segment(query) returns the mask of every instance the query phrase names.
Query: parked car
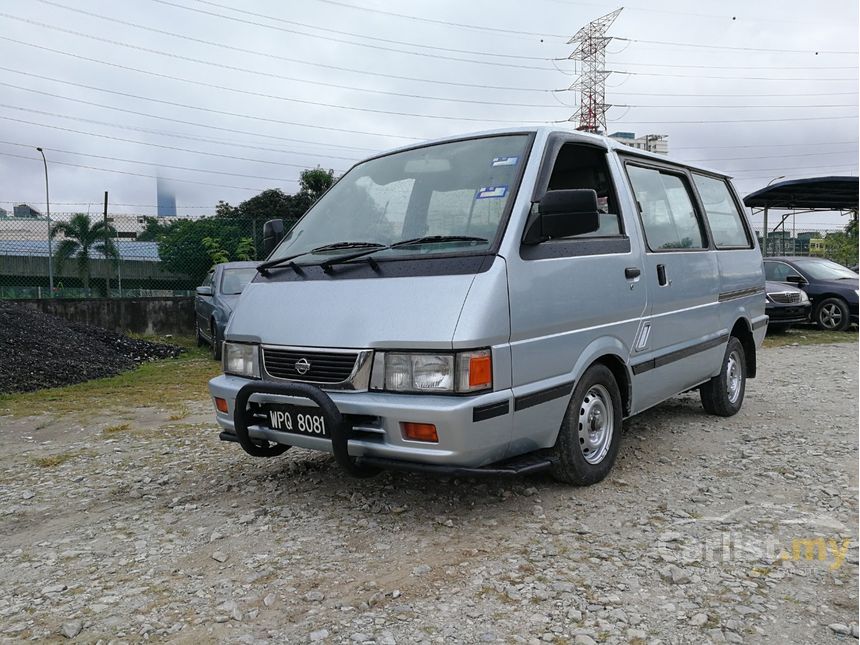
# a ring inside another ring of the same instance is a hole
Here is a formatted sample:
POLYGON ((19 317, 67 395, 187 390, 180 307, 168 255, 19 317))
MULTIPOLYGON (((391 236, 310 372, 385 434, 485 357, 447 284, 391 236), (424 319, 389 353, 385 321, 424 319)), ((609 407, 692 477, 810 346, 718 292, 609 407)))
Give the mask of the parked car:
POLYGON ((263 243, 273 250, 246 289, 225 330, 223 373, 208 383, 223 440, 236 441, 251 455, 270 458, 294 446, 330 452, 348 474, 365 477, 385 468, 463 475, 530 473, 548 468, 557 479, 576 485, 594 484, 608 475, 618 453, 623 420, 682 392, 698 388, 706 412, 729 417, 742 408, 746 381, 756 374, 756 353, 766 332, 763 260, 729 177, 615 143, 612 139, 552 126, 490 132, 440 140, 384 153, 354 165, 285 235, 282 221, 266 222, 263 243))
POLYGON ((786 331, 793 325, 808 322, 810 318, 811 304, 809 297, 802 289, 778 282, 766 281, 766 304, 765 311, 769 318, 768 331, 773 331, 778 333, 786 331))
POLYGON ((834 331, 847 329, 850 323, 858 323, 858 274, 843 266, 826 259, 809 257, 769 257, 764 259, 766 279, 799 287, 806 292, 812 303, 811 319, 820 329, 834 331))
POLYGON ((229 262, 216 265, 208 273, 201 286, 196 288, 195 309, 196 331, 198 345, 209 344, 214 358, 220 361, 225 327, 242 291, 256 274, 256 268, 259 262, 229 262))

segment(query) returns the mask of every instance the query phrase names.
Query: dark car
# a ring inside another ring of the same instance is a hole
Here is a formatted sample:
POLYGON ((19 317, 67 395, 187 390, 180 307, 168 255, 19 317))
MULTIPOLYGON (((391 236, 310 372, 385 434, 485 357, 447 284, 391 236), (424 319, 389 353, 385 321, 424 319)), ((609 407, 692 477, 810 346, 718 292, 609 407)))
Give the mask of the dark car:
POLYGON ((258 262, 229 262, 216 265, 211 269, 201 286, 197 287, 195 303, 196 332, 198 344, 210 344, 213 358, 220 359, 225 327, 243 289, 255 276, 258 262))
POLYGON ((802 288, 808 295, 812 303, 812 320, 823 330, 846 330, 850 323, 858 323, 858 283, 860 276, 846 267, 822 258, 806 257, 770 257, 764 259, 764 264, 766 280, 784 283, 802 288))
POLYGON ((808 322, 810 318, 811 304, 809 297, 803 290, 783 283, 766 281, 766 313, 769 317, 768 331, 781 332, 785 331, 795 324, 808 322))

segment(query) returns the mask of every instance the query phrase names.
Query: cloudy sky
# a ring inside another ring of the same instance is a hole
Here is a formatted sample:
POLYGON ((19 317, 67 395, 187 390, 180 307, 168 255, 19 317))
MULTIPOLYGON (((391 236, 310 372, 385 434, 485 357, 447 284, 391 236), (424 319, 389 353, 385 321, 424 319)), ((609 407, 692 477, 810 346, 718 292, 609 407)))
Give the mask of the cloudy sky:
MULTIPOLYGON (((576 94, 561 91, 577 78, 567 39, 584 24, 620 6, 600 1, 427 0, 393 3, 380 0, 310 0, 286 3, 273 0, 170 0, 4 0, 0 8, 0 208, 23 201, 44 208, 44 175, 36 145, 44 148, 50 164, 52 211, 98 210, 105 190, 109 190, 113 213, 154 214, 156 174, 173 180, 180 213, 210 213, 219 199, 237 203, 268 187, 293 192, 300 169, 319 165, 340 171, 367 154, 424 139, 515 124, 566 121, 575 111, 576 94)), ((668 134, 671 155, 734 174, 740 194, 747 194, 776 177, 858 174, 858 6, 856 0, 683 2, 679 0, 638 0, 626 6, 612 27, 607 62, 608 131, 668 134)))

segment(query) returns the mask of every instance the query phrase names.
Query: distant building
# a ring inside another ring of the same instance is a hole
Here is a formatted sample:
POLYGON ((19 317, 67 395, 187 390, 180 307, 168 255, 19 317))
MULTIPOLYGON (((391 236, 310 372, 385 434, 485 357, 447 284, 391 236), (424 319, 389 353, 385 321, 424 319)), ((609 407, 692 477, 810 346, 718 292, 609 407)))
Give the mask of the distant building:
POLYGON ((614 140, 637 149, 659 154, 668 154, 668 135, 647 134, 637 138, 633 132, 614 132, 608 136, 614 140))
POLYGON ((37 218, 41 217, 41 213, 27 204, 20 204, 13 207, 13 216, 17 218, 37 218))
POLYGON ((177 213, 176 206, 176 197, 173 189, 166 181, 159 177, 157 180, 157 217, 175 217, 177 213))

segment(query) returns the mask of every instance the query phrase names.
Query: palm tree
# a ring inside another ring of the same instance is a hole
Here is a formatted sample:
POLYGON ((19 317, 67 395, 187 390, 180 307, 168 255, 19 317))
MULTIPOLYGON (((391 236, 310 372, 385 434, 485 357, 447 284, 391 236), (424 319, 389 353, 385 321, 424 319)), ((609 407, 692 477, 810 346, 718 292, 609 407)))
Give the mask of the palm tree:
POLYGON ((111 238, 116 235, 116 229, 103 221, 91 222, 89 215, 80 213, 75 215, 67 222, 58 222, 52 227, 50 235, 52 239, 61 233, 64 237, 57 247, 55 253, 55 259, 58 271, 62 270, 64 263, 74 257, 77 261, 78 275, 83 283, 84 289, 89 290, 91 250, 109 259, 118 260, 119 256, 116 246, 111 238))

